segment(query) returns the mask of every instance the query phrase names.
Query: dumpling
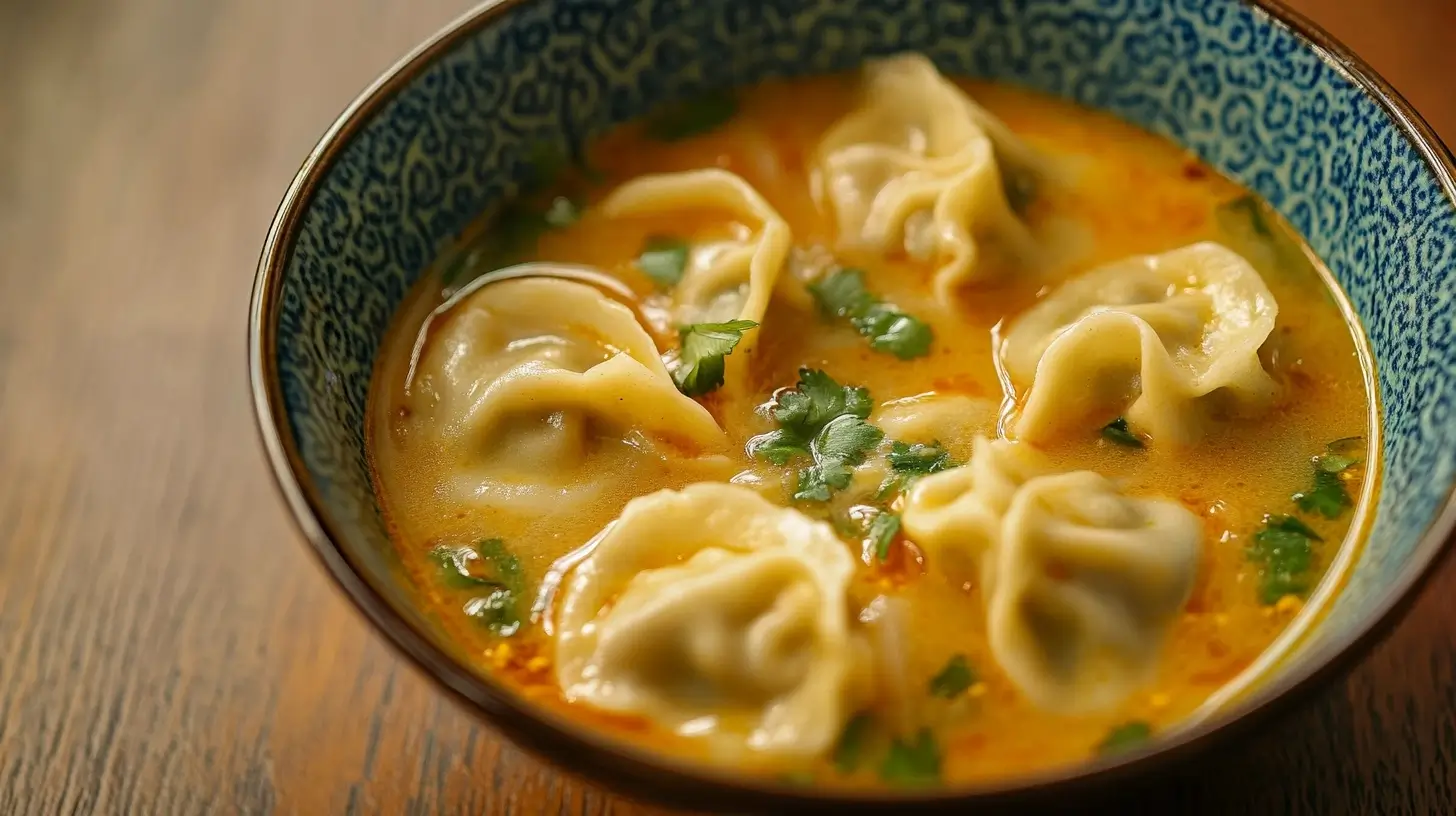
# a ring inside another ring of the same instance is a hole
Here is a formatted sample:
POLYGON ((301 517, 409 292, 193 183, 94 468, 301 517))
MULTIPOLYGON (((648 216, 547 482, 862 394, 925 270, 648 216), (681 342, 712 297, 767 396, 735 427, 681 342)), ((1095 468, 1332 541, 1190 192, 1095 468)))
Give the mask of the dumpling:
POLYGON ((941 575, 956 584, 978 581, 987 594, 994 586, 996 561, 990 555, 999 541, 1002 520, 1018 490, 1030 479, 1053 472, 1049 464, 1029 446, 979 436, 975 437, 970 463, 919 479, 908 496, 902 519, 906 532, 925 554, 928 564, 941 575))
POLYGON ((557 679, 567 698, 612 711, 643 715, 684 735, 708 739, 718 757, 809 758, 828 751, 867 689, 860 667, 868 658, 852 629, 846 593, 855 561, 827 524, 770 503, 747 487, 703 482, 678 491, 663 491, 631 501, 567 577, 555 622, 557 679))
POLYGON ((995 659, 1015 685, 1038 707, 1071 713, 1101 710, 1116 706, 1151 676, 1170 624, 1187 601, 1195 580, 1202 536, 1201 520, 1174 501, 1124 496, 1109 479, 1090 471, 1055 473, 1022 443, 978 438, 970 465, 922 478, 911 491, 901 519, 908 536, 924 550, 930 568, 955 582, 978 579, 987 610, 988 640, 995 659))
POLYGON ((727 437, 707 410, 677 390, 653 342, 631 311, 588 284, 548 278, 524 278, 487 285, 452 306, 422 339, 423 346, 410 380, 408 404, 411 418, 436 437, 447 454, 458 458, 459 490, 488 505, 552 507, 555 500, 598 488, 600 479, 584 479, 593 451, 605 444, 626 445, 651 454, 656 442, 691 452, 719 451, 727 437))
POLYGON ((1263 368, 1258 352, 1274 327, 1278 306, 1260 276, 1244 258, 1216 243, 1204 242, 1155 256, 1134 257, 1093 271, 1069 281, 1016 320, 1005 337, 1002 357, 1014 383, 1029 388, 1012 427, 1016 438, 1038 442, 1093 423, 1100 425, 1122 412, 1133 430, 1149 434, 1155 441, 1184 445, 1197 440, 1203 418, 1211 411, 1253 415, 1269 406, 1278 392, 1275 382, 1263 368))
MULTIPOLYGON (((733 221, 747 223, 741 234, 730 240, 709 242, 692 247, 687 267, 672 293, 674 321, 680 324, 746 319, 761 323, 791 250, 792 236, 789 225, 745 179, 724 170, 712 168, 684 172, 649 175, 634 179, 616 189, 601 205, 605 216, 615 218, 708 210, 722 213, 733 221)), ((729 362, 745 358, 757 336, 757 331, 746 334, 729 362)), ((792 296, 802 301, 804 295, 797 291, 792 296)))
POLYGON ((869 421, 884 431, 886 439, 910 443, 930 444, 938 441, 955 455, 970 454, 969 450, 956 450, 979 434, 994 433, 999 407, 998 403, 961 394, 926 394, 894 400, 883 404, 876 408, 869 421))
POLYGON ((940 264, 935 277, 936 296, 949 304, 960 285, 985 279, 995 270, 983 262, 988 243, 1014 261, 1025 261, 1037 254, 1032 235, 1010 205, 1006 191, 1008 172, 1020 187, 1032 176, 1033 154, 1003 125, 942 76, 928 59, 917 54, 869 62, 865 67, 862 105, 828 130, 816 150, 815 194, 835 217, 841 247, 887 255, 902 249, 911 257, 940 264))

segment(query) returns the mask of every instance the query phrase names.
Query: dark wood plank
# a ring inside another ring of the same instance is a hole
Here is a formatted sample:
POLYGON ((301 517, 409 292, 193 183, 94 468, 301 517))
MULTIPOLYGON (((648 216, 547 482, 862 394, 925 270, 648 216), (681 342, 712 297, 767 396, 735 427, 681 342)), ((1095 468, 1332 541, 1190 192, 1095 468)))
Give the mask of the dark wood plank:
MULTIPOLYGON (((267 477, 253 434, 242 369, 243 319, 257 249, 277 199, 311 143, 348 99, 396 56, 467 6, 469 0, 132 0, 112 2, 0 3, 0 330, 0 813, 652 813, 561 775, 514 749, 443 700, 371 634, 303 552, 267 477)), ((1456 812, 1456 570, 1449 565, 1400 629, 1351 676, 1273 729, 1188 776, 1136 794, 1147 802, 1213 813, 1456 812)), ((1444 0, 1300 0, 1296 4, 1363 52, 1447 135, 1456 141, 1454 5, 1444 0)))

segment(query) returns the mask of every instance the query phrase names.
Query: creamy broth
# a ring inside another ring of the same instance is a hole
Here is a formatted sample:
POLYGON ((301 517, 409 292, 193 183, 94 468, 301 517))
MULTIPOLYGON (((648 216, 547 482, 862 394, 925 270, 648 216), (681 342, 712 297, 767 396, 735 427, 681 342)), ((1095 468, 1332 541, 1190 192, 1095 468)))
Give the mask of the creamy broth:
MULTIPOLYGON (((695 244, 741 235, 754 228, 716 211, 676 211, 662 216, 610 218, 597 206, 616 186, 645 174, 721 167, 745 179, 773 206, 792 230, 794 249, 783 275, 809 276, 828 260, 863 270, 865 288, 934 328, 928 354, 908 361, 874 351, 847 321, 825 318, 809 297, 772 299, 743 377, 699 399, 729 436, 724 454, 700 457, 643 458, 614 440, 591 447, 588 470, 615 474, 606 489, 540 513, 460 500, 455 452, 423 432, 404 392, 415 336, 446 288, 438 270, 423 277, 401 308, 379 356, 371 398, 370 444, 379 498, 421 598, 479 658, 479 664, 530 698, 620 737, 687 757, 705 754, 703 744, 635 715, 609 714, 566 699, 556 685, 551 637, 533 620, 505 637, 462 611, 478 589, 451 587, 430 552, 438 543, 499 539, 519 560, 529 607, 553 563, 580 547, 616 518, 629 500, 666 488, 730 480, 835 526, 858 565, 848 593, 851 611, 884 594, 904 598, 913 624, 901 668, 909 686, 923 694, 916 716, 935 725, 942 783, 1013 776, 1094 757, 1109 735, 1133 722, 1156 735, 1174 728, 1247 671, 1304 608, 1301 597, 1260 598, 1261 565, 1246 554, 1267 515, 1295 514, 1291 496, 1311 488, 1312 462, 1333 440, 1371 437, 1371 407, 1357 342, 1325 275, 1310 260, 1269 249, 1299 241, 1267 208, 1239 206, 1247 193, 1174 145, 1107 115, 1007 85, 967 82, 959 85, 1054 167, 1022 215, 1045 253, 1034 273, 993 252, 981 261, 1007 267, 997 282, 962 287, 951 305, 933 296, 933 263, 836 248, 836 225, 813 195, 811 154, 824 132, 856 103, 856 77, 827 77, 766 84, 740 93, 733 118, 710 132, 671 142, 654 141, 638 124, 617 129, 591 147, 589 164, 605 177, 573 187, 586 200, 579 221, 543 232, 529 259, 595 266, 632 288, 664 352, 676 335, 662 295, 636 262, 649 238, 667 235, 695 244), (1010 682, 987 645, 985 604, 979 584, 930 580, 921 548, 899 535, 883 561, 846 519, 873 494, 885 471, 868 466, 828 502, 793 502, 794 470, 747 456, 745 444, 776 426, 762 408, 806 366, 868 391, 875 406, 868 422, 895 427, 895 413, 917 413, 931 397, 950 398, 955 436, 937 437, 956 463, 970 460, 972 437, 1005 431, 995 340, 1014 319, 1070 277, 1128 256, 1160 253, 1201 241, 1219 241, 1247 256, 1278 303, 1277 324, 1259 354, 1280 388, 1276 404, 1257 418, 1217 420, 1194 446, 1125 448, 1092 432, 1037 446, 1058 469, 1095 471, 1115 479, 1127 495, 1171 498, 1201 519, 1202 539, 1194 589, 1167 634, 1154 676, 1117 706, 1097 712, 1070 714, 1043 711, 1010 682), (963 655, 974 677, 950 701, 924 691, 953 655, 963 655)), ((758 771, 830 784, 880 785, 882 755, 891 737, 879 707, 856 768, 827 756, 808 762, 764 762, 758 771)), ((1317 513, 1296 514, 1324 540, 1314 545, 1316 576, 1357 543, 1349 508, 1332 519, 1317 513)), ((1370 494, 1376 468, 1360 462, 1336 474, 1355 501, 1370 494)))

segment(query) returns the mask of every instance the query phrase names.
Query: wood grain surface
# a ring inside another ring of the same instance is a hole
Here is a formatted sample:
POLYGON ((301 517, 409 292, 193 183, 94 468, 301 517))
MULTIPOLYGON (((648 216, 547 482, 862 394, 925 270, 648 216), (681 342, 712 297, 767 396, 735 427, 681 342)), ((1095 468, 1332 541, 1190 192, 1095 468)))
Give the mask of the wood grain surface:
MULTIPOLYGON (((373 635, 306 554, 275 493, 254 435, 244 372, 245 313, 258 248, 281 193, 315 139, 350 98, 398 55, 464 9, 469 0, 0 0, 0 814, 653 813, 557 773, 510 746, 445 700, 373 635)), ((1456 561, 1445 567, 1400 628, 1351 675, 1272 728, 1178 777, 1127 792, 1133 810, 1262 813, 1456 813, 1456 561)), ((1302 0, 1297 5, 1368 57, 1451 142, 1456 138, 1456 3, 1451 0, 1302 0)))

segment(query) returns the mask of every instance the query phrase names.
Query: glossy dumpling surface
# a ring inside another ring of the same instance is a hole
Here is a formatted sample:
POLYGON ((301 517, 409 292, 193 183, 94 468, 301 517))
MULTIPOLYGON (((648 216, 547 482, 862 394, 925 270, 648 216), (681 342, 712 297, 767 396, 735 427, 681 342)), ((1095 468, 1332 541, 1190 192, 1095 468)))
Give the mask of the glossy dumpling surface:
POLYGON ((987 612, 988 639, 994 657, 1016 686, 1037 706, 1070 713, 1103 710, 1115 706, 1150 679, 1169 626, 1187 601, 1196 575, 1202 532, 1200 519, 1175 501, 1124 496, 1113 482, 1092 471, 1053 473, 1019 442, 978 440, 971 465, 923 478, 912 490, 902 517, 909 536, 926 551, 929 567, 959 582, 966 564, 977 565, 987 612))
POLYGON ((862 104, 828 131, 816 150, 816 192, 836 218, 840 246, 883 254, 903 253, 938 264, 935 281, 937 296, 949 300, 960 285, 984 279, 993 273, 983 256, 993 246, 1012 259, 1026 260, 1035 254, 1031 235, 1009 204, 1004 177, 1010 171, 1027 178, 1035 159, 1011 132, 939 73, 924 56, 906 55, 869 62, 864 69, 862 104))
POLYGON ((1067 282, 1016 320, 1004 340, 1004 362, 1015 384, 1028 390, 1013 427, 1016 438, 1039 442, 1124 414, 1133 430, 1150 435, 1155 442, 1186 444, 1197 440, 1210 409, 1252 416, 1270 405, 1278 389, 1259 358, 1259 350, 1274 327, 1278 306, 1257 271, 1242 257, 1218 243, 1204 242, 1159 255, 1134 257, 1090 272, 1067 282))
POLYGON ((545 278, 507 280, 480 288, 449 308, 425 337, 409 389, 409 410, 420 431, 435 436, 458 462, 456 487, 484 503, 510 505, 546 502, 590 487, 595 480, 583 479, 595 448, 628 445, 644 450, 672 446, 695 451, 716 450, 724 444, 724 433, 704 408, 677 391, 653 342, 630 310, 587 284, 545 278))
POLYGON ((709 740, 718 756, 811 757, 827 752, 856 706, 859 649, 851 632, 845 592, 855 567, 851 555, 826 524, 772 504, 748 488, 725 484, 701 483, 632 500, 567 577, 557 614, 556 675, 566 697, 607 710, 644 715, 685 735, 709 740))
MULTIPOLYGON (((605 216, 612 218, 706 211, 720 213, 726 221, 744 227, 733 238, 693 245, 684 275, 672 290, 674 320, 680 324, 746 319, 761 323, 790 252, 793 234, 781 215, 743 178, 724 170, 712 168, 684 172, 649 175, 637 178, 617 188, 601 205, 605 216)), ((750 333, 739 347, 743 352, 750 348, 756 333, 750 333)))

